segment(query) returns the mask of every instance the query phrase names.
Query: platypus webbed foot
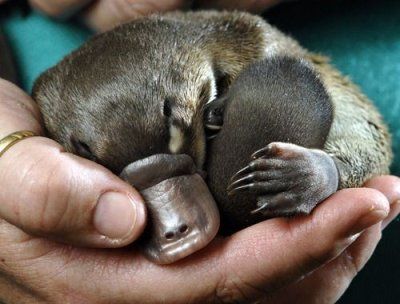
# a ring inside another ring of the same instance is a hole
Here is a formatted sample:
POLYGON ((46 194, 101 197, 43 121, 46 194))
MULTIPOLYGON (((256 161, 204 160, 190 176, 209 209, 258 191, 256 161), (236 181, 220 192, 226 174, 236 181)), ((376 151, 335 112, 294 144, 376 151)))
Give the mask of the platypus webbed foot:
POLYGON ((252 155, 252 160, 249 165, 239 171, 232 178, 231 184, 227 187, 229 195, 245 191, 253 193, 257 196, 257 208, 251 213, 261 213, 267 217, 287 216, 297 214, 308 214, 320 202, 325 199, 337 190, 338 186, 338 172, 335 164, 332 158, 323 151, 304 148, 293 144, 276 142, 270 144, 252 155))
POLYGON ((197 173, 192 158, 186 155, 180 155, 158 154, 133 163, 127 166, 120 175, 123 179, 139 190, 145 200, 149 215, 149 220, 145 237, 142 244, 143 251, 149 259, 159 264, 169 264, 187 256, 204 247, 214 238, 218 231, 220 219, 216 204, 205 182, 197 173))

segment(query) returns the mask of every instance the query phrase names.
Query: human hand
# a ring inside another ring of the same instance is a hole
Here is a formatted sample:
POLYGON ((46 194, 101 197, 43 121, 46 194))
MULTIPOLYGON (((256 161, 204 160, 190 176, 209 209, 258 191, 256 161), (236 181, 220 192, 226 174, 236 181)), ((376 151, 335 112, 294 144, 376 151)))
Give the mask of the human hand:
POLYGON ((294 303, 300 299, 306 303, 336 303, 346 290, 356 275, 365 265, 372 255, 381 237, 382 230, 386 228, 388 224, 398 216, 400 211, 400 197, 399 178, 383 176, 374 179, 366 183, 365 187, 376 189, 385 195, 390 203, 390 213, 382 222, 367 229, 359 236, 357 240, 348 247, 337 257, 331 261, 297 282, 288 286, 265 298, 263 303, 294 303))
MULTIPOLYGON (((64 238, 71 243, 105 247, 120 246, 136 238, 131 236, 116 243, 97 237, 91 224, 92 209, 102 188, 114 187, 119 191, 137 195, 133 190, 101 167, 74 156, 59 152, 61 148, 55 143, 45 138, 31 138, 18 143, 0 158, 0 181, 4 190, 0 195, 0 253, 0 294, 4 302, 33 303, 49 302, 56 303, 130 303, 135 302, 146 303, 163 302, 168 303, 249 301, 265 297, 282 302, 288 301, 290 293, 282 291, 302 292, 305 284, 312 292, 302 295, 308 299, 335 299, 343 292, 354 272, 340 272, 342 265, 351 265, 347 256, 350 251, 359 268, 364 264, 379 239, 380 222, 389 220, 399 212, 398 207, 393 207, 390 216, 388 200, 397 201, 400 197, 400 181, 393 177, 384 177, 371 181, 369 187, 383 191, 385 196, 373 189, 349 189, 338 192, 317 208, 311 216, 286 219, 272 219, 245 229, 228 238, 217 238, 207 248, 173 265, 161 266, 150 263, 133 248, 116 249, 112 251, 103 249, 91 250, 57 243, 41 237, 31 237, 16 226, 30 233, 59 240, 64 238), (324 274, 337 277, 337 284, 322 284, 322 280, 317 280, 324 274), (313 270, 312 274, 298 281, 313 270), (67 191, 69 186, 75 191, 67 191), (46 182, 41 184, 42 176, 46 182)), ((9 83, 0 81, 0 121, 4 122, 1 128, 0 137, 17 130, 26 129, 40 133, 39 115, 36 108, 28 96, 9 83)), ((137 236, 140 230, 136 228, 133 234, 137 236)), ((144 218, 137 215, 137 221, 144 218)))
MULTIPOLYGON (((9 149, 0 159, 0 182, 2 189, 0 193, 0 218, 30 234, 55 240, 70 244, 88 247, 119 247, 127 245, 139 237, 145 225, 146 213, 141 196, 131 187, 100 165, 65 152, 58 143, 43 137, 32 137, 21 141, 9 149)), ((15 131, 30 130, 43 135, 39 110, 33 100, 21 90, 7 81, 0 79, 0 139, 15 131)))
POLYGON ((165 0, 163 1, 151 0, 60 0, 56 1, 50 0, 29 0, 30 4, 36 9, 41 11, 53 17, 61 17, 70 16, 79 11, 83 19, 91 28, 100 31, 108 30, 116 25, 133 19, 142 16, 157 12, 162 12, 190 8, 192 4, 200 8, 233 9, 245 10, 253 12, 260 12, 267 8, 282 1, 280 0, 270 0, 254 1, 238 0, 234 1, 222 0, 215 1, 205 0, 165 0))

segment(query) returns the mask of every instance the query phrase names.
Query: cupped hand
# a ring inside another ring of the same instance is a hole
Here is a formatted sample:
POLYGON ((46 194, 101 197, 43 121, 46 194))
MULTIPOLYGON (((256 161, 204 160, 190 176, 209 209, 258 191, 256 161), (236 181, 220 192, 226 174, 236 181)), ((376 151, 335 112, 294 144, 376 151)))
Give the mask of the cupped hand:
MULTIPOLYGON (((381 177, 371 181, 367 186, 374 189, 349 189, 338 192, 321 205, 308 217, 268 220, 241 231, 228 238, 217 238, 210 246, 178 263, 163 267, 149 263, 134 247, 111 250, 74 247, 70 244, 92 247, 118 247, 128 244, 138 237, 145 223, 145 213, 142 201, 136 191, 100 166, 64 152, 58 144, 46 138, 38 137, 23 140, 8 150, 0 159, 0 183, 2 187, 0 199, 0 294, 4 302, 33 303, 37 302, 140 303, 234 302, 261 299, 272 302, 291 302, 293 296, 298 295, 311 302, 317 299, 333 300, 340 296, 356 273, 368 259, 379 239, 381 223, 385 225, 399 213, 399 206, 393 202, 391 212, 388 203, 400 200, 400 180, 394 177, 381 177), (123 223, 135 222, 123 233, 123 223)), ((14 131, 25 129, 42 134, 38 109, 28 96, 10 83, 0 80, 0 138, 14 131)))
MULTIPOLYGON (((301 218, 268 220, 241 231, 228 238, 217 238, 210 246, 180 262, 167 266, 159 266, 146 261, 135 248, 107 250, 91 250, 62 245, 44 239, 31 237, 4 221, 0 225, 0 248, 1 256, 0 269, 3 274, 0 292, 5 302, 18 298, 20 303, 212 303, 250 303, 264 298, 265 303, 292 303, 294 299, 301 299, 303 303, 333 303, 338 299, 356 273, 365 263, 379 240, 381 223, 389 213, 388 199, 374 189, 351 189, 338 192, 318 207, 311 216, 301 218)), ((385 177, 379 182, 390 183, 393 178, 385 177)), ((400 189, 400 181, 396 180, 396 189, 400 189)))
MULTIPOLYGON (((0 158, 0 218, 30 234, 86 247, 121 247, 134 241, 141 233, 145 225, 146 215, 142 198, 134 189, 100 165, 65 152, 59 144, 44 137, 32 137, 19 142, 6 151, 0 158)), ((33 100, 21 90, 7 81, 0 79, 0 139, 15 131, 30 130, 43 135, 39 110, 33 100)))
MULTIPOLYGON (((23 140, 7 151, 0 159, 0 181, 2 188, 0 196, 0 294, 3 302, 34 303, 158 303, 248 302, 264 298, 268 303, 289 302, 297 295, 312 303, 315 299, 332 302, 341 295, 353 277, 369 258, 380 237, 381 222, 385 224, 400 212, 397 204, 393 204, 390 212, 389 202, 397 202, 400 198, 400 180, 394 177, 382 177, 371 181, 367 187, 378 189, 349 189, 338 192, 318 207, 311 216, 286 219, 273 219, 255 225, 226 238, 217 238, 207 248, 173 265, 159 266, 148 262, 134 247, 118 249, 92 249, 75 247, 70 244, 98 247, 118 247, 129 243, 139 235, 144 225, 144 209, 139 195, 129 186, 100 166, 66 153, 53 141, 38 137, 23 140), (119 238, 125 220, 137 223, 125 237, 119 238), (105 203, 98 202, 102 194, 109 191, 119 194, 105 194, 105 203), (123 209, 130 206, 137 210, 131 213, 123 209), (106 237, 99 231, 108 231, 111 237, 106 237), (51 240, 67 241, 68 245, 51 240), (117 219, 116 227, 111 224, 117 219)), ((0 81, 0 137, 17 130, 26 129, 41 133, 39 113, 31 99, 16 87, 5 81, 0 81)))
POLYGON ((163 1, 153 0, 60 0, 56 1, 50 0, 29 0, 30 4, 35 8, 51 16, 64 18, 79 13, 87 24, 94 29, 100 31, 105 31, 119 24, 141 16, 148 15, 152 13, 169 11, 181 9, 188 9, 193 5, 199 8, 234 9, 245 10, 253 12, 260 12, 267 8, 280 2, 282 0, 270 0, 254 1, 238 0, 234 1, 222 0, 215 1, 205 0, 165 0, 163 1))

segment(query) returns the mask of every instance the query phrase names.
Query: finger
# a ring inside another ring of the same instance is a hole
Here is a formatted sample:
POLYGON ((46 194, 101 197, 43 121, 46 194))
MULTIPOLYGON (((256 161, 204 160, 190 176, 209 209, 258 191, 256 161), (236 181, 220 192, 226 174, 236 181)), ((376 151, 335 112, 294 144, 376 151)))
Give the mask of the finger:
POLYGON ((60 0, 56 1, 52 0, 29 0, 30 5, 35 9, 40 11, 52 17, 61 18, 66 18, 72 15, 91 2, 93 0, 60 0))
POLYGON ((346 290, 354 278, 371 257, 381 237, 381 228, 379 223, 363 232, 359 238, 345 250, 342 254, 332 261, 318 269, 298 282, 273 294, 264 300, 265 303, 294 303, 297 299, 301 299, 305 303, 336 303, 346 290))
POLYGON ((229 246, 225 246, 225 254, 223 261, 227 273, 223 288, 230 297, 235 291, 250 296, 261 291, 268 292, 298 279, 336 257, 355 239, 358 233, 379 222, 386 217, 389 211, 389 205, 386 199, 380 192, 368 189, 347 189, 334 194, 316 209, 311 216, 294 218, 289 220, 277 219, 266 221, 244 230, 233 236, 229 246), (237 286, 243 286, 239 292, 237 286))
POLYGON ((228 0, 216 0, 218 1, 210 0, 198 0, 194 2, 196 7, 205 8, 227 9, 228 10, 243 10, 255 13, 259 13, 270 7, 271 7, 281 2, 281 0, 264 0, 258 1, 254 0, 250 1, 244 0, 236 0, 232 1, 228 0))
MULTIPOLYGON (((2 187, 0 194, 0 217, 12 224, 31 234, 48 237, 60 241, 84 246, 101 247, 116 247, 128 244, 137 238, 141 233, 145 224, 145 210, 142 199, 134 189, 100 165, 62 151, 62 147, 53 141, 42 137, 33 137, 21 141, 6 151, 0 159, 0 183, 2 187)), ((8 82, 0 80, 0 120, 2 124, 0 130, 0 136, 22 129, 32 130, 40 132, 40 126, 35 118, 37 109, 30 98, 20 90, 8 82)))
POLYGON ((383 229, 399 215, 400 211, 400 178, 393 176, 381 176, 368 181, 365 185, 365 187, 372 188, 377 190, 383 193, 387 198, 391 205, 391 210, 388 216, 382 223, 382 227, 383 229))
POLYGON ((98 31, 106 31, 120 24, 136 18, 158 12, 170 11, 187 7, 190 1, 186 0, 167 0, 163 1, 151 0, 117 0, 113 1, 105 0, 100 0, 96 2, 83 13, 83 17, 88 26, 98 31))
MULTIPOLYGON (((313 302, 317 303, 322 302, 335 303, 345 291, 358 272, 363 268, 372 255, 381 237, 381 225, 377 224, 367 230, 336 259, 312 273, 312 274, 299 282, 288 287, 266 299, 266 303, 290 303, 299 298, 304 299, 306 303, 313 302)), ((368 186, 377 188, 384 193, 395 202, 397 201, 398 186, 399 178, 392 176, 386 176, 373 179, 367 183, 368 186)), ((398 215, 398 203, 392 203, 389 215, 393 214, 397 210, 398 215)), ((387 216, 384 221, 389 221, 387 216)))

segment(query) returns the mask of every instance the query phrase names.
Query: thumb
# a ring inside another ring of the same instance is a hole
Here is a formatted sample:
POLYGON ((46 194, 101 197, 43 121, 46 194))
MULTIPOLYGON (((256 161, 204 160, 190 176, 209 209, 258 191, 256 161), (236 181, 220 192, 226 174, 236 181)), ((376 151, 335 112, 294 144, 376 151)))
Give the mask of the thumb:
POLYGON ((0 159, 0 182, 2 189, 0 196, 0 217, 30 234, 54 239, 76 245, 95 247, 118 247, 129 244, 141 234, 145 224, 145 209, 142 198, 134 189, 107 170, 99 165, 63 151, 60 145, 49 139, 40 137, 35 137, 21 141, 7 151, 0 159))
MULTIPOLYGON (((96 247, 117 247, 125 245, 136 239, 143 230, 146 215, 142 199, 134 189, 100 165, 64 152, 56 142, 43 137, 35 137, 25 139, 13 146, 0 157, 0 217, 28 233, 77 245, 96 247)), ((40 113, 38 107, 30 97, 17 87, 6 81, 0 79, 0 138, 18 130, 32 130, 38 134, 42 134, 40 113)))

